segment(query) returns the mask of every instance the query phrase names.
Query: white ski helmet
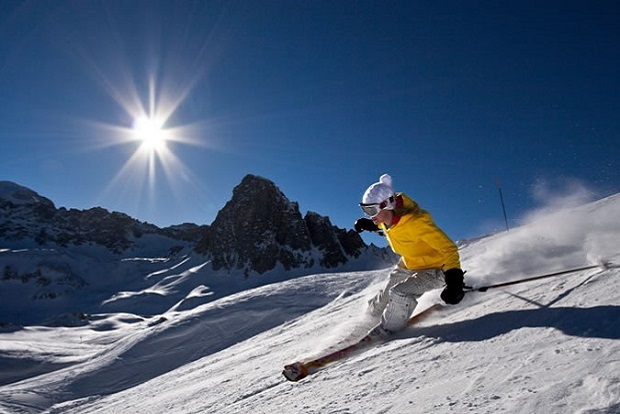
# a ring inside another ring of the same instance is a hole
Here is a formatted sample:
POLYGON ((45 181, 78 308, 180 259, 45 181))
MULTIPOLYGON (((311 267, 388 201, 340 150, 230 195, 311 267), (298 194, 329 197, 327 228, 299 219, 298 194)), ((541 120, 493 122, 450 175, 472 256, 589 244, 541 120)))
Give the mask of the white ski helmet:
POLYGON ((378 182, 372 184, 365 192, 362 199, 362 205, 367 205, 380 204, 386 201, 386 206, 381 209, 394 209, 394 201, 389 199, 394 196, 394 190, 392 186, 392 177, 388 174, 382 174, 378 182))

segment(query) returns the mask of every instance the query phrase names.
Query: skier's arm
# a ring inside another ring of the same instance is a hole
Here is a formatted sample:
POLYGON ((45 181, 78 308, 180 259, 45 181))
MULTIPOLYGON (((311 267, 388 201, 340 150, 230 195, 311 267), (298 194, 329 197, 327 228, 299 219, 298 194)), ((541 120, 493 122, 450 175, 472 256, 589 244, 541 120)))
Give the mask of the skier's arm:
POLYGON ((447 270, 455 268, 461 268, 460 259, 458 248, 456 245, 431 219, 419 221, 418 226, 424 226, 425 228, 422 232, 421 239, 432 249, 437 252, 437 256, 443 260, 443 269, 447 270))

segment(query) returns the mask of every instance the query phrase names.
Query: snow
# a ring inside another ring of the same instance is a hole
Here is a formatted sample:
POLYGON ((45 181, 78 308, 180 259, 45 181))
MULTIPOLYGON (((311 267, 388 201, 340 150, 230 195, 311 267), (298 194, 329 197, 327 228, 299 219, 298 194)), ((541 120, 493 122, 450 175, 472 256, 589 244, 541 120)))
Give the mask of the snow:
MULTIPOLYGON (((90 323, 71 328, 31 326, 0 332, 0 412, 7 413, 379 413, 560 413, 605 414, 620 413, 620 268, 597 268, 483 292, 468 293, 461 304, 447 307, 391 339, 293 384, 281 376, 282 365, 332 349, 337 343, 361 335, 374 323, 363 313, 366 302, 382 284, 388 270, 319 274, 277 282, 210 300, 219 285, 188 282, 201 263, 188 258, 183 263, 158 257, 149 262, 150 279, 158 288, 151 291, 120 292, 110 300, 134 302, 135 313, 115 311, 94 315, 90 323), (165 311, 149 316, 161 300, 172 305, 165 311)), ((467 283, 475 287, 528 277, 605 260, 620 263, 620 194, 594 203, 535 214, 522 227, 464 244, 461 250, 467 283)), ((437 290, 422 297, 420 308, 439 302, 437 290)))

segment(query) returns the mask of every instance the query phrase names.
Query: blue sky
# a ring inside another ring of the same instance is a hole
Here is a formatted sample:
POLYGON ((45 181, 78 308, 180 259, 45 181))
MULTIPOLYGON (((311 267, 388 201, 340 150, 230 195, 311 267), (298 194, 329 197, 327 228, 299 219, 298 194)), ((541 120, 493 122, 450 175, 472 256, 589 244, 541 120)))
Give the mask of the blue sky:
MULTIPOLYGON (((348 229, 361 214, 357 205, 365 189, 383 173, 391 173, 397 190, 406 192, 432 213, 438 223, 455 239, 478 236, 505 227, 496 183, 499 178, 510 225, 515 225, 525 212, 558 195, 589 193, 599 197, 620 191, 619 149, 620 123, 620 4, 607 1, 431 1, 77 1, 22 2, 7 0, 0 2, 0 131, 2 150, 0 178, 22 184, 53 200, 58 207, 85 209, 99 205, 162 226, 187 222, 210 224, 246 173, 270 178, 304 212, 311 210, 330 217, 334 225, 348 229), (146 150, 133 134, 133 123, 142 113, 161 120, 168 141, 156 150, 146 150)), ((380 244, 380 238, 364 238, 380 244)))

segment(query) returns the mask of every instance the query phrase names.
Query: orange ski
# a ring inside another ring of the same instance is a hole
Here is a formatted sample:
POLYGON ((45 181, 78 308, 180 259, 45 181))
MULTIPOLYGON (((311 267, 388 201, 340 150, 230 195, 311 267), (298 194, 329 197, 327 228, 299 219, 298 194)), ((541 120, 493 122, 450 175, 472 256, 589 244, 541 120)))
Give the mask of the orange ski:
MULTIPOLYGON (((376 338, 366 335, 358 341, 344 348, 340 349, 318 358, 304 362, 299 361, 285 366, 282 373, 287 380, 296 382, 314 373, 333 362, 346 358, 353 355, 358 351, 366 348, 374 343, 379 342, 376 338)), ((442 305, 436 304, 415 315, 408 321, 407 326, 412 325, 429 315, 431 311, 441 309, 442 305)))

